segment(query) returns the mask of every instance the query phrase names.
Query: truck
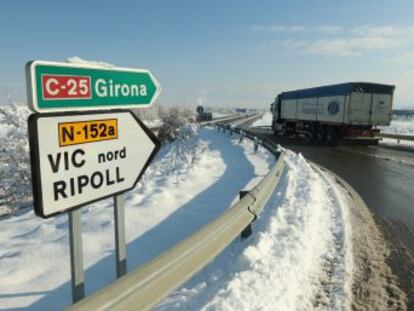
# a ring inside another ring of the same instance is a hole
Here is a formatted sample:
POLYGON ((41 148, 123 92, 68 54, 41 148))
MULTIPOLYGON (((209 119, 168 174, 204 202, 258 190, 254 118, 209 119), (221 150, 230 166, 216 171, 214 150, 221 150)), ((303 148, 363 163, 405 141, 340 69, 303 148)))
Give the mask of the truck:
POLYGON ((199 105, 196 109, 197 113, 197 121, 211 121, 213 119, 212 112, 205 112, 203 106, 199 105))
POLYGON ((392 117, 393 93, 396 86, 375 83, 361 82, 350 82, 338 84, 297 90, 280 93, 271 105, 272 119, 272 131, 277 135, 304 134, 314 142, 333 144, 338 138, 374 137, 378 131, 378 126, 389 125, 392 117))

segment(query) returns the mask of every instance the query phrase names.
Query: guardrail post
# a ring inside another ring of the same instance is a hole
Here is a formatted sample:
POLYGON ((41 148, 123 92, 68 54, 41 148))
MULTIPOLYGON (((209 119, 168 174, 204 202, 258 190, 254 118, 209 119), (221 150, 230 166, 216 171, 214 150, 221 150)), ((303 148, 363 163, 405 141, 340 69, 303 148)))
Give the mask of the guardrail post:
POLYGON ((257 152, 258 150, 259 145, 259 141, 257 137, 254 137, 254 152, 257 152))
MULTIPOLYGON (((241 238, 242 240, 247 239, 250 235, 251 237, 252 231, 251 224, 249 224, 241 233, 241 238)), ((246 195, 247 195, 249 191, 243 190, 242 189, 239 193, 239 198, 241 199, 246 195)))

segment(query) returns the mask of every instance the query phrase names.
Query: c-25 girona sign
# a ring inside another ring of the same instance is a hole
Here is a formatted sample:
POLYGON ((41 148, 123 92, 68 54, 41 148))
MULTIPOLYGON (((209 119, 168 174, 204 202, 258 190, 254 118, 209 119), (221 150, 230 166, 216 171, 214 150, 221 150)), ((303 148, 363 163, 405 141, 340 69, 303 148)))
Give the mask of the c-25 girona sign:
POLYGON ((144 69, 108 68, 79 64, 74 64, 39 61, 30 61, 26 66, 27 93, 31 109, 37 112, 49 112, 83 110, 93 110, 148 107, 155 101, 160 92, 160 85, 150 71, 144 69))

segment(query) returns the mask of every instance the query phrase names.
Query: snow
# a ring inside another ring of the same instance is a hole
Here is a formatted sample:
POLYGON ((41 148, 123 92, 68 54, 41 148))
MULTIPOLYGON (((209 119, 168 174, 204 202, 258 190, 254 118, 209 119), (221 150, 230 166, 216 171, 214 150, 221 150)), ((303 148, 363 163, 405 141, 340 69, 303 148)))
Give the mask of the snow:
MULTIPOLYGON (((182 130, 179 140, 163 148, 136 188, 125 195, 126 203, 126 225, 128 264, 129 271, 146 262, 186 237, 219 215, 237 199, 239 190, 251 187, 266 173, 273 162, 273 156, 263 149, 254 154, 252 143, 246 140, 239 145, 237 136, 228 136, 210 129, 198 130, 191 125, 182 130)), ((67 216, 63 215, 46 220, 38 219, 31 211, 1 221, 0 242, 0 286, 1 300, 0 309, 25 308, 32 310, 60 310, 71 304, 71 298, 67 216)), ((82 208, 82 221, 84 249, 85 282, 87 295, 112 282, 115 278, 113 230, 113 205, 110 199, 82 208)))
MULTIPOLYGON (((253 225, 254 234, 247 240, 236 240, 210 264, 158 306, 157 310, 271 310, 350 309, 352 263, 349 222, 345 203, 332 178, 314 168, 300 155, 287 151, 286 168, 276 189, 267 206, 253 225)), ((246 139, 241 144, 237 135, 232 136, 210 129, 198 129, 194 126, 187 126, 180 131, 179 139, 163 148, 136 188, 125 195, 128 266, 129 271, 153 258, 209 222, 238 200, 239 190, 252 188, 268 171, 274 162, 273 156, 261 147, 255 154, 252 142, 246 139)), ((1 221, 0 240, 0 288, 1 298, 0 309, 23 308, 31 310, 60 310, 71 304, 71 298, 67 216, 63 215, 46 220, 38 219, 31 211, 1 221)), ((105 200, 81 209, 84 247, 85 284, 87 296, 115 280, 112 200, 105 200)))
MULTIPOLYGON (((414 135, 414 118, 402 118, 400 119, 392 120, 390 126, 385 127, 381 127, 381 132, 384 133, 404 135, 414 135)), ((414 150, 414 141, 402 140, 399 141, 395 139, 386 138, 382 138, 379 144, 384 146, 395 147, 405 148, 408 150, 414 150)))
POLYGON ((212 112, 213 118, 218 118, 228 116, 232 114, 228 112, 216 112, 214 111, 212 112))
POLYGON ((5 215, 9 215, 14 213, 28 205, 32 199, 32 192, 30 182, 29 149, 27 138, 27 119, 30 112, 27 106, 23 106, 12 103, 8 105, 0 106, 0 200, 0 218, 5 215))
POLYGON ((327 177, 321 178, 301 156, 288 152, 286 161, 288 167, 267 207, 253 226, 254 234, 248 241, 236 241, 229 247, 211 264, 181 288, 168 297, 157 310, 310 310, 315 308, 330 310, 350 310, 352 267, 352 251, 350 243, 350 231, 347 210, 342 194, 334 187, 334 182, 327 177))
POLYGON ((151 129, 152 128, 161 127, 163 123, 162 120, 158 119, 154 120, 149 120, 151 121, 143 120, 143 121, 146 126, 151 129))
POLYGON ((79 57, 75 56, 74 57, 70 57, 66 59, 66 62, 74 64, 86 65, 90 65, 105 68, 114 68, 115 66, 109 63, 104 62, 100 61, 91 61, 85 60, 79 57))
POLYGON ((414 119, 404 118, 406 119, 400 119, 392 120, 390 126, 382 127, 381 128, 381 132, 386 133, 398 134, 405 135, 414 135, 414 119))
MULTIPOLYGON (((388 147, 395 148, 408 151, 414 151, 414 141, 404 140, 402 140, 398 141, 397 139, 385 138, 381 138, 379 145, 382 146, 388 147)), ((398 162, 401 159, 397 158, 393 158, 392 160, 394 160, 398 162)), ((402 162, 400 163, 404 163, 406 162, 402 162)))
POLYGON ((267 112, 261 117, 263 118, 259 119, 252 124, 253 128, 255 126, 271 126, 272 124, 272 119, 273 117, 271 112, 267 112))

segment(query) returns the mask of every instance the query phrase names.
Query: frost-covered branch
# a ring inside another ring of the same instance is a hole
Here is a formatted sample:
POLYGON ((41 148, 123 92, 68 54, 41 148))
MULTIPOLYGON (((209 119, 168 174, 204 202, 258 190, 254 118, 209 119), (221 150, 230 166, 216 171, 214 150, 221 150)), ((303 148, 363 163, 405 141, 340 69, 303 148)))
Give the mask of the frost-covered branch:
POLYGON ((30 162, 27 129, 27 119, 30 112, 26 106, 15 105, 14 103, 6 106, 0 106, 0 122, 1 126, 0 137, 0 206, 7 206, 8 211, 15 212, 21 204, 30 201, 32 197, 30 173, 30 162))

